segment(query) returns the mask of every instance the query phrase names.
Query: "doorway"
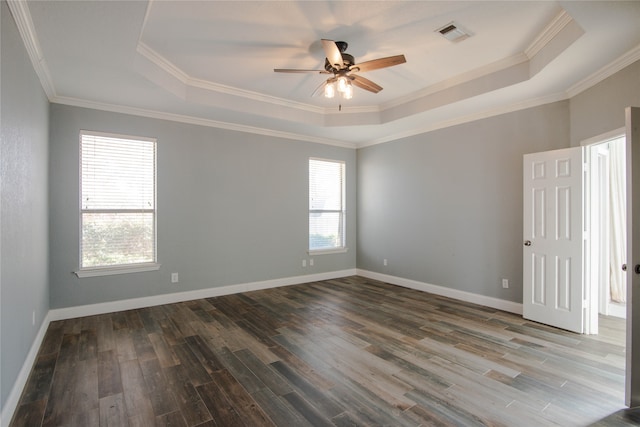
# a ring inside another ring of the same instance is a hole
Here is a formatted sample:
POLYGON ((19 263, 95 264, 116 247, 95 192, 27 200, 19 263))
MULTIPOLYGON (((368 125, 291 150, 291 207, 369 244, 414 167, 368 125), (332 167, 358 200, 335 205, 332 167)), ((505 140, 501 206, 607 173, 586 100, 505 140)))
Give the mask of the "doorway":
POLYGON ((626 276, 622 268, 626 261, 626 182, 625 129, 619 129, 608 134, 593 138, 582 143, 586 147, 589 176, 586 188, 586 202, 585 218, 590 237, 586 255, 587 263, 585 272, 588 286, 588 307, 592 315, 588 316, 587 327, 588 333, 598 334, 598 315, 626 318, 626 276))
MULTIPOLYGON (((630 268, 625 272, 626 282, 626 299, 627 317, 625 321, 626 328, 625 387, 625 404, 630 407, 640 406, 640 364, 636 362, 640 353, 640 292, 632 292, 640 287, 640 259, 637 248, 640 248, 639 215, 640 207, 640 108, 628 106, 625 110, 626 129, 615 131, 583 142, 578 148, 581 155, 591 152, 586 147, 625 135, 626 175, 626 240, 626 263, 630 268)), ((527 307, 542 303, 532 298, 536 276, 531 273, 530 265, 535 258, 531 253, 533 239, 528 238, 534 234, 527 227, 540 224, 532 220, 527 204, 533 200, 537 194, 544 194, 544 191, 534 191, 528 180, 528 176, 535 177, 534 170, 538 171, 539 176, 545 175, 546 166, 539 162, 542 167, 532 169, 526 165, 535 167, 537 162, 528 162, 528 155, 524 154, 524 217, 523 284, 523 316, 527 307)), ((591 280, 591 245, 583 244, 575 261, 580 263, 579 278, 579 287, 569 289, 578 291, 572 297, 579 300, 581 316, 585 316, 584 328, 575 332, 591 334, 597 333, 598 305, 599 286, 590 286, 598 280, 591 280), (595 328, 589 327, 595 322, 595 328)), ((566 218, 573 218, 580 222, 579 232, 583 241, 588 240, 589 225, 591 210, 578 208, 572 212, 582 212, 582 215, 567 215, 566 218)), ((589 197, 589 184, 579 188, 580 206, 584 206, 583 201, 589 197)), ((578 168, 585 177, 591 162, 586 165, 581 161, 582 166, 578 168)), ((553 302, 557 301, 558 293, 550 292, 553 302)), ((553 325, 544 319, 540 320, 532 318, 531 320, 553 325)), ((561 163, 557 158, 554 165, 557 170, 561 163)), ((564 175, 569 175, 570 168, 564 167, 564 175)), ((564 310, 572 315, 574 310, 564 310)), ((588 179, 580 182, 588 183, 588 179)))

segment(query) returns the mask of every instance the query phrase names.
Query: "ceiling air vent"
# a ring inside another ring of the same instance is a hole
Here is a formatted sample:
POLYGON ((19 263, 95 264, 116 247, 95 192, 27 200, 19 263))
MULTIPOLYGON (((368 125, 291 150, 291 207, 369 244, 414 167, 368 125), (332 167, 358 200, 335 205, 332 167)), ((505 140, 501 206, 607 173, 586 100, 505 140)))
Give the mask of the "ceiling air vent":
POLYGON ((452 22, 436 30, 438 32, 444 37, 449 40, 453 42, 458 42, 465 39, 469 37, 469 34, 464 31, 456 26, 456 25, 452 22))

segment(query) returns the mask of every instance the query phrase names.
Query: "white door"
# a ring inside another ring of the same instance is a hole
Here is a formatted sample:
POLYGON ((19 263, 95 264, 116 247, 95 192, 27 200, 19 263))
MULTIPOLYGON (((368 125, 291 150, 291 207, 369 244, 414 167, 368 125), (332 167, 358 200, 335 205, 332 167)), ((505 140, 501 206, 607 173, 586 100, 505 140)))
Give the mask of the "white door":
POLYGON ((584 237, 583 228, 583 168, 584 158, 582 146, 565 149, 524 155, 524 197, 523 298, 523 316, 527 319, 580 333, 584 331, 583 301, 584 297, 583 282, 584 273, 583 266, 584 237))
POLYGON ((640 406, 640 108, 634 108, 628 107, 626 111, 626 144, 627 166, 627 299, 627 317, 626 368, 626 402, 628 406, 633 407, 640 406))

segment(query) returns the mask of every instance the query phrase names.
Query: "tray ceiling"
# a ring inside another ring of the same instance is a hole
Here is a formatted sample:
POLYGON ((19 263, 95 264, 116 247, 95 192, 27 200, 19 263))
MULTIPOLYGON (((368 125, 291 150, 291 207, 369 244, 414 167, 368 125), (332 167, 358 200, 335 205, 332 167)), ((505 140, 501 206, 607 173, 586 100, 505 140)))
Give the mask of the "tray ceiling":
POLYGON ((459 2, 411 1, 372 2, 366 1, 196 1, 70 1, 8 1, 36 69, 51 101, 272 135, 293 139, 356 147, 383 142, 466 121, 567 98, 574 95, 640 58, 640 2, 606 1, 459 2), (351 101, 310 96, 327 76, 316 74, 274 74, 273 68, 324 68, 321 38, 348 41, 348 52, 359 62, 404 53, 407 63, 363 74, 385 88, 376 95, 357 88, 351 101), (448 41, 437 30, 452 21, 471 36, 459 42, 448 41))

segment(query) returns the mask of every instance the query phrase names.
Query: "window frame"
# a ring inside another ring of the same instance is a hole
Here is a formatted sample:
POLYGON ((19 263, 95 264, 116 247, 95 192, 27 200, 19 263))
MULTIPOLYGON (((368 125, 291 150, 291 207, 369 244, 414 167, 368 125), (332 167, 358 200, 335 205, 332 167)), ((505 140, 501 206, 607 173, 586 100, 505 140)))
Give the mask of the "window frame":
POLYGON ((157 139, 155 138, 105 132, 84 130, 80 130, 79 135, 79 182, 78 205, 79 221, 79 241, 78 243, 79 255, 78 261, 79 269, 73 272, 80 278, 151 271, 159 270, 161 264, 158 263, 157 238, 157 139), (82 151, 83 138, 85 135, 89 136, 146 142, 151 142, 154 144, 153 175, 153 209, 83 209, 83 198, 82 164, 83 160, 82 151), (83 267, 83 219, 85 213, 153 213, 153 261, 125 264, 119 264, 103 266, 97 266, 83 267))
POLYGON ((309 205, 307 220, 307 253, 310 255, 316 255, 329 254, 344 253, 348 251, 347 244, 347 232, 346 221, 347 217, 346 200, 346 161, 342 160, 314 157, 309 157, 307 162, 308 170, 308 183, 307 187, 308 191, 308 201, 309 203, 311 188, 311 161, 318 161, 339 164, 341 167, 341 210, 329 209, 311 209, 310 202, 309 205), (312 213, 336 213, 340 214, 341 238, 341 246, 330 248, 312 249, 310 246, 311 241, 310 224, 309 218, 312 213))

